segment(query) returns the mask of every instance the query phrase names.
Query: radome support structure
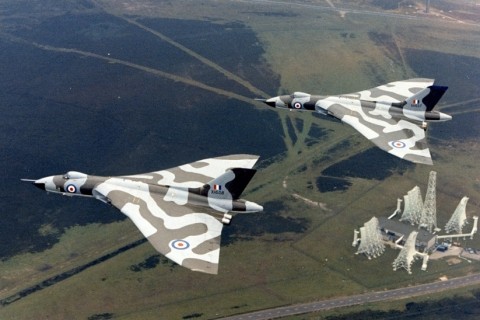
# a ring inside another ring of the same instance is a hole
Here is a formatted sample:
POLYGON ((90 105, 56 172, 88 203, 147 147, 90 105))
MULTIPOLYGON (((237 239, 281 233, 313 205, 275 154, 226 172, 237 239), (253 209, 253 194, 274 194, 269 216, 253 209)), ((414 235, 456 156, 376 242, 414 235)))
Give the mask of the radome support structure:
POLYGON ((358 243, 360 240, 358 237, 359 232, 358 230, 354 230, 354 238, 352 244, 353 247, 355 247, 358 243))
POLYGON ((436 209, 436 171, 431 171, 429 177, 428 185, 422 212, 419 224, 419 227, 423 227, 430 232, 437 228, 436 209))
POLYGON ((390 219, 391 219, 397 215, 397 214, 401 213, 401 204, 403 200, 399 198, 397 200, 397 207, 395 211, 387 218, 390 219))
POLYGON ((461 233, 457 234, 453 234, 441 235, 437 236, 437 240, 440 239, 451 239, 457 237, 457 238, 461 237, 465 237, 470 236, 470 239, 473 239, 474 234, 476 234, 478 230, 477 226, 478 224, 478 216, 473 216, 473 220, 474 220, 472 229, 470 233, 466 233, 462 234, 461 233))
POLYGON ((360 234, 361 238, 359 247, 356 254, 364 253, 368 258, 368 259, 375 258, 380 255, 384 252, 385 248, 384 242, 383 242, 378 220, 376 217, 374 217, 364 224, 364 227, 360 227, 360 234))
POLYGON ((378 256, 384 252, 386 242, 396 249, 400 249, 400 253, 392 263, 394 272, 401 267, 411 274, 411 263, 420 258, 424 259, 420 270, 427 270, 429 255, 435 249, 440 239, 465 238, 469 236, 471 240, 478 231, 478 215, 473 216, 473 227, 469 233, 463 233, 462 229, 467 223, 466 206, 469 198, 465 196, 460 201, 445 227, 446 234, 436 234, 442 230, 437 226, 436 207, 436 172, 431 170, 424 202, 420 189, 417 185, 404 196, 404 209, 402 214, 401 207, 402 199, 397 199, 397 208, 387 219, 380 218, 381 230, 378 220, 374 217, 360 228, 360 231, 354 230, 352 246, 356 246, 360 243, 356 254, 363 253, 370 259, 378 256), (400 213, 400 221, 408 222, 412 227, 391 220, 400 213), (419 240, 418 245, 423 252, 417 251, 417 235, 419 240), (427 230, 411 231, 417 229, 416 225, 427 230), (405 245, 401 245, 406 238, 405 245))
POLYGON ((393 270, 395 271, 400 268, 404 268, 411 275, 411 265, 415 259, 417 253, 415 247, 416 238, 418 233, 417 231, 412 231, 409 235, 406 241, 404 246, 401 250, 399 254, 393 263, 393 270))
POLYGON ((407 195, 404 196, 404 210, 402 215, 399 221, 406 221, 413 225, 415 224, 419 224, 420 222, 423 210, 423 206, 424 206, 420 188, 416 185, 412 190, 408 191, 407 195))
POLYGON ((456 209, 447 223, 445 227, 445 231, 448 233, 453 232, 460 234, 462 233, 462 229, 467 223, 466 210, 466 206, 469 199, 469 198, 465 196, 460 201, 456 209))

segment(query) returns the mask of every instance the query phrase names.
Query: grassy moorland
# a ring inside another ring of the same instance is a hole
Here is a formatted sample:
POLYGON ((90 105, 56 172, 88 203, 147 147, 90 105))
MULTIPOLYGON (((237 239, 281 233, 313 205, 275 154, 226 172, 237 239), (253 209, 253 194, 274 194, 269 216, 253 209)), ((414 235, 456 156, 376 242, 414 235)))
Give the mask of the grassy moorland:
MULTIPOLYGON (((373 216, 387 216, 396 208, 396 199, 418 184, 425 193, 428 173, 432 169, 438 171, 437 190, 438 222, 443 226, 463 195, 469 195, 468 216, 476 214, 480 203, 477 159, 480 154, 476 131, 461 139, 450 139, 440 124, 432 126, 429 131, 435 166, 431 167, 408 164, 379 151, 347 125, 307 114, 277 111, 285 151, 264 161, 244 196, 250 200, 269 205, 263 214, 237 215, 227 230, 227 245, 222 247, 220 273, 214 277, 189 271, 160 258, 151 266, 148 262, 157 255, 148 242, 119 254, 82 272, 0 308, 0 317, 14 319, 116 318, 120 319, 197 318, 208 319, 277 306, 433 281, 443 275, 454 276, 480 271, 480 264, 464 262, 451 267, 445 260, 430 261, 427 273, 420 271, 420 263, 413 264, 413 276, 401 271, 393 272, 391 263, 398 253, 390 249, 379 258, 370 260, 354 254, 355 250, 351 245, 354 230, 373 216), (322 178, 329 178, 338 183, 337 190, 320 192, 316 184, 324 183, 322 178)), ((222 65, 214 59, 183 45, 188 39, 167 37, 165 32, 153 36, 165 38, 181 52, 220 72, 228 79, 254 96, 296 91, 332 94, 361 90, 390 81, 413 77, 433 77, 451 86, 439 107, 446 108, 452 104, 478 98, 480 27, 441 18, 386 16, 377 8, 366 7, 363 13, 339 12, 311 2, 306 6, 248 1, 178 1, 172 2, 124 1, 120 7, 116 1, 98 0, 93 3, 109 14, 134 24, 148 34, 153 34, 143 18, 162 18, 211 21, 220 24, 239 22, 254 31, 265 53, 264 59, 280 80, 278 91, 265 93, 242 76, 241 62, 234 66, 222 65), (462 66, 466 58, 473 59, 477 64, 462 66), (428 58, 421 62, 417 55, 428 58)), ((6 298, 45 279, 92 260, 138 239, 140 235, 128 220, 106 224, 93 224, 67 229, 56 244, 43 252, 21 254, 0 263, 1 298, 6 298)), ((466 116, 473 122, 479 110, 479 103, 474 101, 466 116)), ((247 100, 247 94, 231 90, 230 99, 247 100)), ((463 123, 454 123, 455 115, 449 130, 463 130, 463 123)), ((56 230, 47 223, 39 231, 53 234, 56 230)), ((467 246, 480 247, 478 236, 467 246)), ((182 78, 173 78, 188 85, 197 85, 182 78)), ((392 302, 392 308, 401 308, 402 302, 392 302)), ((341 1, 330 1, 335 6, 341 7, 341 1)), ((359 310, 351 307, 344 312, 359 310)))

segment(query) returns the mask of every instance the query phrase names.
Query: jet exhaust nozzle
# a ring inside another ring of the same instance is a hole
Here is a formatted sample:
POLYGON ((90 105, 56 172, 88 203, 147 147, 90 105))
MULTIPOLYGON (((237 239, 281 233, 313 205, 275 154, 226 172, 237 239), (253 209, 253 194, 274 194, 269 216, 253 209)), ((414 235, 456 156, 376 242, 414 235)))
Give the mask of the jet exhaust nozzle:
POLYGON ((259 212, 263 211, 263 206, 259 205, 256 203, 248 201, 246 201, 245 204, 246 210, 244 211, 249 212, 259 212))

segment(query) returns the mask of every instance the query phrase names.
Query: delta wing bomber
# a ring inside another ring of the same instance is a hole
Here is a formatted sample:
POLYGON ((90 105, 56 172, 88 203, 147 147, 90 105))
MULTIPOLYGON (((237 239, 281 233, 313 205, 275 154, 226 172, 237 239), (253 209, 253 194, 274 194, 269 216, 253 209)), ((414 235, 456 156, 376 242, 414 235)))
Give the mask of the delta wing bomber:
POLYGON ((65 174, 46 177, 37 180, 21 179, 31 182, 40 189, 69 196, 77 196, 92 197, 115 207, 130 218, 154 247, 158 251, 173 261, 191 270, 214 274, 218 272, 221 230, 224 224, 230 223, 231 215, 227 212, 255 212, 262 211, 263 207, 255 203, 239 199, 241 194, 256 172, 253 168, 259 157, 252 155, 230 155, 221 157, 206 159, 165 170, 136 175, 109 177, 94 176, 72 171, 65 174))
POLYGON ((279 96, 268 99, 255 99, 263 102, 272 107, 299 111, 304 110, 313 111, 336 118, 350 125, 383 150, 400 158, 417 163, 432 164, 430 152, 427 146, 426 137, 427 122, 434 122, 450 120, 452 116, 432 110, 449 87, 434 85, 434 79, 423 79, 419 78, 393 82, 367 90, 348 94, 329 96, 312 95, 301 92, 296 92, 290 95, 279 96))

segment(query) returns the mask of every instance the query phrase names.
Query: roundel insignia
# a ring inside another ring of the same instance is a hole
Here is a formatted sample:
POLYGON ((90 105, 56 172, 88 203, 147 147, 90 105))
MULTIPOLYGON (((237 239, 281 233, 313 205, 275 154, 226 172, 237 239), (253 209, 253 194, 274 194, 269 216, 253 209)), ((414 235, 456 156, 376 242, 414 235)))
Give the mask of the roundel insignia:
POLYGON ((299 102, 295 102, 293 105, 294 108, 297 109, 301 109, 302 108, 302 104, 299 102))
POLYGON ((77 190, 76 186, 71 184, 66 187, 66 191, 70 193, 75 193, 77 190))
POLYGON ((390 141, 388 144, 393 148, 399 149, 407 147, 406 146, 406 144, 404 142, 400 141, 390 141))
POLYGON ((183 240, 175 240, 171 242, 171 247, 178 250, 184 250, 188 248, 189 248, 190 244, 187 241, 183 240))

